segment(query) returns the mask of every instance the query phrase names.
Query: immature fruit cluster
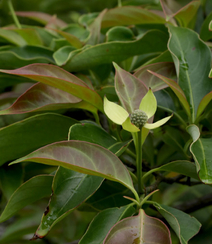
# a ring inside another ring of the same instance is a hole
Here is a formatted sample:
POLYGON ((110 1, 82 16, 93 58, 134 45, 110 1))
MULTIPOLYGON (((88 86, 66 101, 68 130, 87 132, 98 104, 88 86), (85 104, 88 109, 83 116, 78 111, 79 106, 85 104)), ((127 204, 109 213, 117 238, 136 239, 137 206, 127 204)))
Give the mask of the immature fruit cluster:
POLYGON ((141 128, 142 128, 147 121, 148 119, 148 117, 146 113, 139 109, 135 110, 130 116, 130 120, 132 124, 133 123, 136 127, 141 128))

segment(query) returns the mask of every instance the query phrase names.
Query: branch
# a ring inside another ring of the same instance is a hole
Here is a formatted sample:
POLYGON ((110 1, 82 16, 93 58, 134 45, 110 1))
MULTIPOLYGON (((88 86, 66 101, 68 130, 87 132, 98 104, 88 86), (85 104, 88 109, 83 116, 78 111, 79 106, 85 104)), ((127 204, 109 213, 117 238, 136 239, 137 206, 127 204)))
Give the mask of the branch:
POLYGON ((207 195, 185 202, 182 203, 174 207, 184 212, 189 213, 193 212, 208 206, 212 205, 212 193, 207 195))

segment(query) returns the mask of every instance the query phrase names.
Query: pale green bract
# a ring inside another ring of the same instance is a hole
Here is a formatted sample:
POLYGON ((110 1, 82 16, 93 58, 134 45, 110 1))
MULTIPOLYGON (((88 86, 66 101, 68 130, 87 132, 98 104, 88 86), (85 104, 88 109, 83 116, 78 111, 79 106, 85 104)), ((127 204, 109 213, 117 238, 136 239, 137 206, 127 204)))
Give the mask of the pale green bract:
MULTIPOLYGON (((123 129, 124 129, 130 132, 137 132, 141 130, 133 124, 130 119, 130 115, 124 108, 117 104, 113 102, 110 102, 105 96, 104 99, 104 111, 110 120, 117 124, 122 125, 123 129)), ((139 106, 139 109, 146 113, 148 119, 152 117, 155 113, 157 108, 157 102, 155 97, 151 89, 151 87, 149 90, 143 98, 139 106)), ((148 129, 154 129, 159 127, 166 123, 172 116, 173 115, 166 117, 154 123, 146 123, 142 126, 148 129)))

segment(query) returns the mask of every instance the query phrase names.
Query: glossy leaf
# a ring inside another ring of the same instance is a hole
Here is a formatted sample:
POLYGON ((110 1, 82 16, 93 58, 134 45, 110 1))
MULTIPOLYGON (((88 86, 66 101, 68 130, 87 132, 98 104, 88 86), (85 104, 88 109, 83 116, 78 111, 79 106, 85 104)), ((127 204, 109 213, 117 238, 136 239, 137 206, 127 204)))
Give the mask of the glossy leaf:
POLYGON ((70 46, 63 46, 57 50, 53 55, 53 57, 55 61, 58 66, 61 66, 66 63, 69 58, 70 53, 75 50, 77 50, 74 47, 70 46))
MULTIPOLYGON (((21 11, 17 11, 16 14, 17 16, 26 17, 34 20, 39 22, 40 23, 45 25, 49 23, 52 19, 55 16, 52 16, 46 13, 33 11, 27 11, 23 12, 21 11)), ((62 28, 67 26, 67 24, 63 21, 57 18, 56 19, 54 22, 58 27, 62 28)))
POLYGON ((173 27, 169 26, 170 36, 168 47, 172 54, 175 65, 177 71, 178 79, 178 83, 183 91, 188 102, 191 110, 191 116, 192 122, 194 122, 199 104, 203 97, 212 90, 212 84, 208 76, 210 70, 211 54, 210 50, 206 44, 202 41, 196 33, 190 30, 185 28, 173 27), (189 42, 186 40, 189 36, 189 42))
POLYGON ((85 141, 97 144, 106 148, 108 148, 117 142, 117 140, 109 134, 103 129, 99 126, 87 123, 80 123, 82 124, 77 124, 72 126, 69 131, 69 140, 76 140, 85 141))
MULTIPOLYGON (((199 180, 199 178, 196 171, 196 167, 195 164, 189 161, 183 160, 179 160, 169 163, 165 164, 160 167, 156 168, 150 171, 153 172, 160 171, 175 172, 189 177, 193 178, 197 180, 199 180)), ((147 172, 146 176, 144 174, 144 178, 149 174, 147 172)))
POLYGON ((41 222, 34 236, 36 240, 38 238, 43 238, 49 232, 51 228, 63 218, 85 201, 88 198, 98 189, 102 182, 103 178, 95 176, 87 175, 83 174, 61 167, 60 166, 54 177, 52 188, 52 194, 49 205, 48 205, 46 210, 43 215, 41 222))
POLYGON ((135 38, 132 30, 129 28, 121 26, 117 26, 117 27, 110 28, 108 32, 106 33, 107 41, 107 42, 116 41, 131 41, 135 38))
POLYGON ((43 44, 44 44, 42 39, 37 30, 33 28, 27 27, 28 28, 16 29, 10 29, 13 31, 16 33, 17 33, 25 40, 27 45, 36 46, 43 46, 43 44))
POLYGON ((190 135, 192 136, 193 142, 190 147, 190 150, 194 158, 196 165, 198 174, 202 182, 206 184, 212 184, 212 153, 211 149, 212 145, 212 141, 211 138, 199 138, 200 134, 199 129, 196 125, 190 125, 187 129, 190 135))
POLYGON ((212 21, 210 21, 209 26, 209 30, 212 31, 212 21))
POLYGON ((100 42, 101 32, 101 23, 104 16, 107 11, 107 9, 106 9, 102 11, 94 20, 88 27, 87 29, 90 31, 90 34, 87 42, 86 43, 91 45, 95 45, 99 43, 100 42))
POLYGON ((170 86, 170 87, 176 95, 180 101, 188 115, 190 116, 190 114, 191 114, 189 105, 184 93, 180 86, 173 80, 170 79, 156 73, 151 71, 148 71, 152 74, 156 76, 165 82, 166 84, 170 86))
POLYGON ((39 175, 32 178, 24 183, 14 192, 2 213, 0 217, 0 222, 2 222, 8 219, 14 215, 17 212, 24 207, 42 198, 48 196, 50 196, 51 192, 51 188, 53 177, 54 176, 46 175, 39 175))
POLYGON ((118 41, 106 43, 102 43, 94 46, 89 46, 84 48, 80 50, 72 57, 63 68, 69 71, 77 71, 82 70, 89 69, 101 64, 107 64, 113 62, 120 62, 129 58, 137 55, 146 54, 150 52, 154 55, 154 53, 158 55, 166 50, 167 50, 167 36, 162 32, 155 30, 146 32, 140 39, 134 41, 122 42, 118 41), (156 41, 155 36, 158 36, 156 41))
POLYGON ((210 102, 212 99, 212 91, 205 96, 203 98, 200 103, 198 107, 197 114, 197 118, 200 116, 206 107, 210 102))
POLYGON ((174 69, 174 64, 170 62, 159 62, 161 63, 156 63, 144 66, 140 67, 142 68, 137 69, 133 76, 135 76, 143 82, 146 86, 147 87, 151 87, 151 88, 153 92, 166 88, 168 85, 166 83, 156 76, 155 76, 148 72, 148 70, 152 71, 156 73, 164 76, 168 78, 174 79, 176 78, 175 67, 174 69))
POLYGON ((12 30, 6 29, 2 29, 1 27, 0 32, 0 37, 4 38, 4 39, 13 44, 18 46, 22 46, 27 45, 27 43, 24 39, 23 37, 22 37, 17 33, 12 30))
POLYGON ((77 171, 81 173, 99 176, 114 181, 116 181, 124 185, 132 191, 135 192, 133 185, 132 180, 127 170, 120 160, 112 153, 108 150, 98 145, 86 142, 80 141, 64 141, 60 142, 54 143, 39 149, 13 162, 13 163, 17 163, 25 161, 28 161, 50 165, 59 165, 64 167, 70 169, 77 171))
POLYGON ((14 70, 0 70, 1 72, 26 77, 35 80, 62 90, 80 98, 96 107, 101 111, 102 109, 102 101, 100 97, 95 91, 90 89, 87 85, 87 84, 75 76, 60 68, 56 66, 51 65, 39 64, 31 64, 33 65, 26 66, 22 68, 14 70))
POLYGON ((82 42, 75 36, 69 33, 59 30, 51 29, 54 31, 58 33, 66 39, 73 47, 77 48, 81 48, 82 46, 82 42))
MULTIPOLYGON (((164 0, 161 0, 161 2, 163 9, 165 16, 166 14, 166 19, 168 20, 174 17, 178 22, 181 27, 188 27, 193 28, 194 26, 194 21, 196 17, 197 12, 200 5, 200 1, 192 1, 183 7, 179 9, 175 9, 175 11, 169 9, 169 6, 167 6, 164 0)), ((170 7, 171 5, 173 3, 170 3, 170 7)), ((174 4, 173 5, 174 7, 174 4)))
POLYGON ((207 41, 211 39, 212 37, 212 33, 210 29, 209 28, 210 23, 212 18, 212 13, 210 13, 204 21, 201 27, 200 33, 200 37, 203 41, 207 41))
POLYGON ((79 244, 88 244, 86 243, 93 244, 102 244, 107 234, 114 225, 119 221, 124 218, 131 216, 135 213, 135 209, 131 206, 127 205, 120 208, 113 208, 107 209, 103 211, 98 214, 97 215, 90 224, 85 234, 80 241, 79 244))
POLYGON ((78 103, 82 100, 68 93, 57 88, 52 87, 41 83, 37 83, 30 88, 16 100, 12 106, 7 109, 0 111, 0 114, 16 114, 30 112, 50 110, 54 110, 64 108, 69 108, 74 104, 78 103))
POLYGON ((142 99, 144 97, 148 90, 144 83, 128 72, 122 69, 116 64, 114 62, 115 70, 116 68, 115 82, 115 86, 116 92, 119 98, 122 105, 127 111, 130 115, 134 110, 138 109, 142 99))
POLYGON ((167 221, 175 232, 179 239, 181 244, 188 244, 188 241, 195 235, 199 232, 201 225, 201 223, 197 221, 197 219, 177 209, 164 205, 156 203, 154 203, 154 205, 160 213, 167 221))
POLYGON ((94 195, 93 195, 81 206, 79 210, 82 211, 101 211, 110 208, 119 207, 124 206, 131 203, 132 202, 125 198, 123 198, 123 196, 127 196, 131 194, 130 190, 129 190, 124 186, 116 182, 108 181, 104 181, 101 186, 94 195))
POLYGON ((104 241, 103 244, 115 244, 118 242, 119 244, 132 243, 138 243, 143 244, 147 243, 170 244, 172 243, 170 233, 167 227, 163 222, 158 219, 149 216, 145 214, 144 210, 140 209, 139 214, 138 216, 135 216, 127 218, 117 223, 110 231, 104 241))
POLYGON ((70 126, 77 122, 72 119, 61 115, 46 113, 47 114, 36 115, 21 121, 17 122, 5 127, 0 129, 0 152, 1 150, 0 165, 1 165, 7 162, 23 156, 29 153, 38 148, 50 143, 58 141, 67 139, 68 135, 68 131, 70 126))
POLYGON ((5 48, 2 50, 0 50, 0 64, 1 68, 5 69, 9 69, 18 68, 29 64, 38 63, 49 63, 53 64, 54 62, 53 58, 52 57, 53 52, 50 50, 46 48, 33 46, 13 47, 8 46, 10 47, 5 48))
POLYGON ((114 26, 128 25, 142 24, 161 23, 165 23, 165 19, 146 9, 140 7, 132 6, 124 6, 122 7, 114 8, 107 11, 103 18, 102 23, 102 28, 106 28, 114 26))

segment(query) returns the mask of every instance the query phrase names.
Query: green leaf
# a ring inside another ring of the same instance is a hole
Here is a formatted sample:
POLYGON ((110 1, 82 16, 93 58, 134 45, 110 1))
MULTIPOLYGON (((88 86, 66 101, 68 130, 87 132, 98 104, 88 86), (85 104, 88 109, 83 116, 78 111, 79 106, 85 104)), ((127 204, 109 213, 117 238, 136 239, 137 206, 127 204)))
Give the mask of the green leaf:
POLYGON ((196 170, 195 164, 189 161, 183 160, 178 160, 164 165, 158 168, 153 169, 156 171, 162 171, 175 172, 193 178, 197 180, 199 180, 196 170))
POLYGON ((190 114, 191 114, 189 105, 184 93, 180 86, 173 80, 170 79, 156 73, 151 71, 148 71, 152 74, 156 76, 162 80, 171 88, 178 98, 183 106, 188 115, 190 116, 190 114))
POLYGON ((212 92, 209 93, 203 97, 203 98, 199 104, 197 111, 197 117, 196 115, 197 119, 202 113, 206 107, 210 102, 212 99, 212 92))
POLYGON ((101 212, 93 219, 88 228, 85 234, 80 241, 79 244, 102 244, 107 234, 114 225, 119 221, 124 218, 131 216, 135 213, 135 209, 131 206, 130 205, 119 208, 115 208, 107 209, 101 212))
POLYGON ((132 180, 127 169, 117 157, 112 153, 108 150, 98 145, 86 142, 80 141, 64 141, 51 144, 37 150, 13 162, 12 164, 21 162, 28 161, 50 165, 59 165, 64 167, 70 169, 77 171, 81 173, 99 176, 114 181, 116 181, 124 185, 128 188, 135 194, 135 190, 133 186, 132 180))
POLYGON ((212 37, 212 33, 210 29, 210 24, 212 17, 212 12, 211 12, 204 21, 201 28, 200 33, 200 37, 203 41, 207 41, 211 39, 212 37))
POLYGON ((55 114, 48 113, 46 114, 36 115, 21 121, 17 122, 6 127, 0 129, 0 152, 1 150, 0 165, 1 165, 7 162, 23 156, 27 154, 40 147, 50 143, 66 139, 68 135, 68 131, 70 126, 77 122, 74 120, 64 116, 55 114))
POLYGON ((75 76, 64 70, 56 66, 51 65, 39 64, 31 64, 33 65, 26 66, 19 69, 13 70, 0 70, 0 72, 26 77, 35 80, 62 90, 80 98, 85 101, 96 107, 101 111, 102 111, 102 100, 98 94, 93 90, 89 88, 87 84, 75 76))
POLYGON ((127 111, 124 108, 117 104, 113 102, 110 102, 105 96, 104 99, 104 111, 105 113, 109 118, 111 120, 115 123, 121 125, 122 125, 129 115, 127 111))
POLYGON ((107 41, 107 42, 116 41, 130 41, 134 40, 134 35, 131 29, 127 27, 118 26, 116 27, 110 28, 108 32, 106 33, 107 41))
POLYGON ((82 46, 82 42, 75 36, 69 33, 59 30, 54 29, 54 31, 58 33, 64 37, 70 44, 71 45, 76 48, 81 48, 82 46))
POLYGON ((167 221, 175 232, 179 239, 181 244, 188 244, 188 241, 195 235, 199 232, 201 225, 195 218, 177 209, 164 205, 156 203, 154 203, 154 205, 160 213, 167 221))
POLYGON ((53 20, 53 16, 54 18, 54 25, 58 26, 58 27, 62 28, 68 25, 63 21, 55 16, 50 15, 46 13, 33 11, 24 11, 26 12, 21 11, 17 11, 16 14, 17 16, 26 17, 34 20, 44 25, 46 25, 53 20))
POLYGON ((191 30, 184 28, 169 26, 170 36, 168 47, 172 54, 175 65, 177 71, 178 79, 178 84, 182 89, 189 104, 191 111, 191 116, 192 122, 194 122, 199 104, 203 97, 212 90, 212 84, 208 76, 210 71, 211 53, 209 48, 204 42, 200 40, 198 34, 191 30), (189 38, 189 41, 186 40, 189 38))
POLYGON ((148 91, 147 87, 143 83, 143 82, 128 72, 122 69, 116 64, 114 62, 114 66, 116 70, 115 81, 115 86, 116 92, 119 98, 122 105, 127 111, 129 114, 131 113, 135 110, 139 108, 140 103, 142 99, 148 91))
POLYGON ((102 28, 108 28, 108 27, 125 25, 130 26, 128 25, 143 24, 149 24, 153 23, 157 24, 161 23, 163 24, 166 22, 165 19, 147 9, 142 8, 134 6, 124 6, 122 7, 114 8, 107 11, 104 16, 102 22, 102 28))
POLYGON ((153 92, 163 89, 167 87, 167 84, 159 78, 157 76, 153 75, 147 71, 149 70, 164 76, 169 78, 174 79, 176 78, 175 67, 174 69, 174 64, 170 62, 159 62, 161 63, 156 63, 144 66, 140 67, 142 68, 137 69, 133 76, 135 76, 143 82, 146 86, 147 87, 151 87, 151 88, 153 92))
POLYGON ((53 55, 53 57, 55 61, 58 66, 61 66, 66 63, 69 58, 70 53, 75 50, 77 50, 74 47, 70 46, 63 46, 57 50, 53 55))
POLYGON ((206 184, 212 184, 212 153, 211 149, 212 145, 212 139, 210 138, 199 138, 200 134, 199 129, 196 125, 190 125, 187 129, 189 133, 192 137, 193 141, 190 146, 190 150, 194 158, 196 165, 198 174, 202 182, 206 184))
POLYGON ((114 244, 118 242, 119 243, 138 243, 143 244, 148 243, 167 244, 171 244, 171 238, 170 233, 167 227, 163 222, 158 219, 149 216, 145 214, 144 210, 140 209, 139 214, 138 216, 135 216, 127 218, 117 223, 110 231, 104 241, 103 244, 114 244))
POLYGON ((108 148, 110 147, 118 141, 99 126, 91 124, 86 123, 82 123, 80 124, 76 124, 72 126, 71 127, 69 131, 69 140, 76 140, 85 141, 97 144, 106 148, 108 148))
POLYGON ((36 46, 43 46, 43 42, 37 30, 33 28, 27 27, 28 28, 16 29, 10 29, 13 31, 16 33, 17 33, 25 40, 27 45, 36 46))
POLYGON ((23 178, 23 171, 22 167, 17 165, 19 167, 12 167, 14 166, 7 167, 9 166, 1 167, 0 168, 0 182, 1 190, 6 198, 8 200, 17 188, 22 184, 23 178))
POLYGON ((178 11, 178 12, 173 15, 178 22, 181 27, 195 28, 195 22, 198 10, 200 5, 200 1, 199 0, 197 1, 192 1, 178 11))
POLYGON ((158 55, 166 50, 167 50, 167 35, 160 31, 153 30, 146 33, 139 39, 134 41, 122 42, 118 41, 106 43, 102 43, 94 46, 89 46, 80 50, 78 50, 76 54, 70 58, 66 65, 63 68, 69 71, 77 71, 81 70, 90 69, 98 65, 103 64, 114 62, 120 62, 134 56, 145 54, 154 53, 158 55), (157 41, 155 37, 155 36, 157 36, 157 41))
POLYGON ((15 114, 31 112, 35 112, 49 110, 54 110, 73 107, 72 106, 77 104, 82 100, 68 93, 57 88, 52 87, 41 83, 37 83, 30 88, 23 94, 8 108, 1 111, 0 112, 1 115, 6 114, 15 114))
POLYGON ((6 206, 0 217, 0 222, 3 222, 11 217, 17 212, 24 207, 44 197, 49 196, 50 196, 51 192, 51 188, 53 177, 54 176, 46 175, 39 175, 32 178, 24 183, 14 192, 6 206))
POLYGON ((53 52, 47 48, 31 46, 17 47, 12 47, 8 47, 3 49, 0 49, 0 67, 3 69, 12 69, 21 67, 29 64, 38 63, 49 63, 53 64, 54 62, 53 58, 52 57, 53 52))
POLYGON ((209 30, 212 31, 212 21, 210 21, 209 26, 209 30))
POLYGON ((22 37, 17 33, 12 30, 4 29, 1 28, 0 31, 0 37, 5 39, 7 41, 13 44, 18 46, 22 46, 27 45, 27 43, 24 39, 23 37, 22 37))
POLYGON ((101 23, 104 16, 107 11, 107 9, 104 9, 94 20, 87 28, 90 32, 90 34, 88 39, 86 43, 91 45, 95 45, 99 43, 100 42, 101 32, 101 23))
POLYGON ((49 205, 48 205, 46 210, 43 215, 41 222, 35 234, 35 238, 43 238, 49 232, 51 228, 63 218, 85 201, 88 198, 98 189, 102 182, 103 178, 95 176, 87 175, 80 173, 61 167, 60 166, 56 173, 53 181, 52 190, 52 194, 49 205))
POLYGON ((128 189, 124 186, 116 182, 108 181, 104 181, 101 186, 94 195, 93 195, 82 205, 81 206, 79 210, 82 211, 101 211, 110 208, 119 207, 124 206, 131 203, 132 202, 122 196, 131 196, 132 198, 132 195, 129 189, 128 189))

